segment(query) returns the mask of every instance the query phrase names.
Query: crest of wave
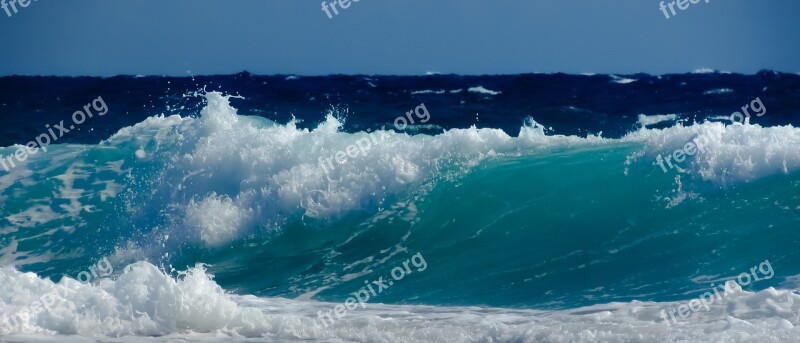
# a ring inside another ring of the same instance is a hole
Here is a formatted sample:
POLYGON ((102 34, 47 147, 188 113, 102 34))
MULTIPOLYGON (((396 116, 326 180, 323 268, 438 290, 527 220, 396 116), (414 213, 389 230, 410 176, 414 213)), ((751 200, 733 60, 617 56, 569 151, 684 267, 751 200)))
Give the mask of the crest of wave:
POLYGON ((693 156, 686 156, 684 161, 676 164, 673 157, 670 162, 682 170, 672 169, 664 162, 667 172, 697 175, 704 180, 724 185, 753 180, 772 175, 793 173, 800 168, 800 129, 790 126, 762 127, 758 125, 728 125, 718 122, 707 122, 700 124, 696 123, 689 126, 678 125, 662 129, 642 129, 627 135, 623 140, 640 141, 644 142, 644 147, 639 151, 629 156, 627 163, 629 168, 636 160, 653 165, 654 170, 663 171, 656 159, 660 154, 664 160, 675 151, 684 149, 688 143, 700 142, 704 146, 702 150, 698 148, 693 156))
POLYGON ((153 205, 177 210, 181 228, 191 231, 206 245, 215 246, 225 244, 257 227, 277 227, 289 220, 303 217, 321 220, 333 220, 347 213, 375 209, 385 202, 400 198, 438 179, 460 175, 487 157, 525 154, 556 146, 585 145, 605 140, 597 137, 546 136, 542 127, 529 118, 517 138, 497 129, 452 129, 435 136, 406 134, 387 130, 351 133, 340 132, 343 122, 330 114, 313 130, 297 128, 295 120, 283 125, 259 117, 239 116, 229 102, 230 97, 214 92, 205 94, 208 103, 199 118, 155 117, 119 132, 108 141, 112 145, 136 144, 137 156, 143 161, 159 160, 164 169, 149 187, 159 200, 153 205), (339 151, 347 157, 340 163, 335 160, 339 151))

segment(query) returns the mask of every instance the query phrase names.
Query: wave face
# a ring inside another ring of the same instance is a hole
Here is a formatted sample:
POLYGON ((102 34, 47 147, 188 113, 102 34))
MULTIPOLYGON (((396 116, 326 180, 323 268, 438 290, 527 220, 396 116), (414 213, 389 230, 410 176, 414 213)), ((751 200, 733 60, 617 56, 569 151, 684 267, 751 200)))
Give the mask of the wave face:
MULTIPOLYGON (((800 131, 765 99, 768 113, 744 126, 710 118, 727 114, 709 111, 706 120, 690 122, 666 108, 626 119, 643 124, 620 135, 563 135, 538 123, 540 117, 519 117, 515 132, 466 122, 436 120, 436 97, 465 97, 487 103, 522 91, 494 82, 470 82, 459 84, 408 85, 406 93, 426 97, 406 106, 410 111, 423 100, 431 114, 431 122, 401 130, 392 129, 392 118, 362 120, 337 107, 316 119, 270 120, 261 115, 244 115, 231 103, 249 101, 212 91, 188 94, 170 103, 201 100, 200 105, 169 105, 187 113, 155 115, 119 129, 99 142, 85 141, 54 144, 0 175, 0 334, 21 341, 71 340, 174 341, 539 342, 638 342, 671 341, 705 342, 792 341, 800 332, 800 268, 797 244, 800 240, 800 131), (689 317, 666 323, 664 315, 712 292, 745 272, 749 281, 694 309, 689 317), (323 314, 373 284, 371 299, 348 310, 342 318, 326 322, 323 314), (703 149, 663 170, 658 161, 689 143, 698 142, 703 149), (491 92, 454 91, 480 87, 491 92), (346 161, 336 161, 337 152, 345 152, 346 161)), ((618 83, 619 77, 596 75, 612 87, 644 87, 656 77, 644 75, 628 76, 636 82, 618 83)), ((715 79, 714 84, 693 89, 739 88, 715 79)), ((729 97, 731 93, 699 93, 698 97, 729 97)), ((0 148, 0 155, 13 154, 19 146, 0 148)), ((577 104, 566 111, 581 113, 589 106, 577 104)), ((119 114, 110 100, 108 120, 119 114)), ((380 86, 380 77, 364 80, 380 86)), ((789 77, 760 74, 755 78, 789 77)))

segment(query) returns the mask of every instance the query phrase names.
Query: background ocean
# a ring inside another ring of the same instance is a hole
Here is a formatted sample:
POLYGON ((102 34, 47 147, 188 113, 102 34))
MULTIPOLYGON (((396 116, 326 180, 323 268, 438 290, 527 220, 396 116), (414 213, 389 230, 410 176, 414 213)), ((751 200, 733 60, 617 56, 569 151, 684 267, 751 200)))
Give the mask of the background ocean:
POLYGON ((0 341, 19 342, 260 341, 401 342, 794 342, 800 337, 800 125, 800 75, 764 71, 754 75, 701 72, 679 75, 591 75, 535 74, 500 76, 260 76, 244 73, 228 76, 166 77, 119 76, 110 78, 0 77, 0 155, 8 157, 24 144, 102 95, 109 113, 93 117, 8 172, 0 168, 0 341), (664 324, 660 311, 674 309, 766 260, 770 261, 775 277, 756 281, 673 325, 664 324), (391 271, 419 252, 428 267, 412 272, 329 326, 320 323, 318 311, 330 311, 371 280, 390 280, 391 271), (708 138, 707 148, 665 173, 655 162, 699 136, 708 138), (379 143, 325 173, 318 163, 364 138, 379 143), (728 117, 758 97, 767 111, 746 125, 732 125, 728 117), (431 118, 398 132, 392 122, 424 102, 431 118), (81 272, 93 272, 104 258, 114 268, 110 276, 95 275, 88 284, 75 281, 81 272), (30 311, 32 304, 55 291, 59 299, 49 310, 30 311))

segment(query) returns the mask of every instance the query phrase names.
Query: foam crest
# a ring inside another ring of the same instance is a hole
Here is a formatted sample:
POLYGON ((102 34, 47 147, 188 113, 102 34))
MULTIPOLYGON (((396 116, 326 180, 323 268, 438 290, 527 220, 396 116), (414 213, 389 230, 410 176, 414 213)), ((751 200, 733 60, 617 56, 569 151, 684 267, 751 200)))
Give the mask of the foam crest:
POLYGON ((643 165, 650 164, 660 173, 662 169, 656 160, 660 154, 664 160, 678 150, 683 150, 689 142, 703 142, 701 150, 698 145, 694 156, 686 156, 684 161, 676 163, 673 158, 671 163, 682 169, 665 167, 671 173, 680 173, 698 176, 704 180, 719 184, 725 185, 754 180, 773 175, 794 173, 800 168, 800 150, 796 149, 800 141, 800 129, 790 126, 763 127, 759 125, 728 125, 718 122, 708 122, 700 124, 696 123, 689 126, 678 125, 663 129, 642 129, 627 135, 623 140, 644 142, 644 148, 629 157, 628 165, 638 161, 643 165))

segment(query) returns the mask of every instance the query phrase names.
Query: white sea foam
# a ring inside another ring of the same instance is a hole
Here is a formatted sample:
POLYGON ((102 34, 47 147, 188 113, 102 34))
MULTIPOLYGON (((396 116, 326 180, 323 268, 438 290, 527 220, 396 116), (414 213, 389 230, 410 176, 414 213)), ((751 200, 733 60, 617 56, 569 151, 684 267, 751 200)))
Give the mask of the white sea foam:
POLYGON ((715 73, 716 71, 716 70, 709 68, 700 68, 695 70, 691 73, 696 74, 706 74, 715 73))
POLYGON ((721 89, 716 89, 708 90, 703 93, 705 95, 717 95, 733 93, 734 92, 732 89, 726 88, 719 88, 721 89))
POLYGON ((447 91, 443 90, 421 90, 417 91, 413 91, 409 94, 415 95, 422 94, 443 94, 447 91))
POLYGON ((708 140, 704 150, 689 157, 680 165, 689 175, 698 175, 704 180, 723 185, 749 181, 773 175, 788 174, 800 170, 800 149, 796 149, 800 142, 800 129, 791 126, 763 127, 759 125, 727 125, 722 122, 707 122, 702 124, 696 123, 690 126, 678 125, 663 129, 643 129, 626 135, 622 140, 643 141, 643 150, 631 156, 629 162, 642 160, 647 165, 653 164, 657 155, 671 155, 675 150, 682 149, 689 142, 698 137, 708 140))
POLYGON ((638 118, 638 122, 642 127, 646 127, 652 125, 662 122, 669 121, 674 121, 679 117, 675 114, 647 115, 639 114, 638 118))
POLYGON ((475 87, 470 87, 468 90, 469 92, 482 94, 495 95, 497 95, 503 93, 499 91, 495 91, 487 89, 482 86, 479 86, 475 87))
POLYGON ((11 325, 0 325, 0 336, 15 342, 299 342, 307 341, 348 342, 645 342, 673 341, 688 342, 794 342, 799 334, 800 294, 771 288, 756 293, 738 291, 711 305, 710 310, 698 312, 669 326, 662 321, 661 312, 679 306, 681 302, 644 302, 612 303, 567 310, 547 311, 476 307, 451 307, 369 304, 365 308, 352 311, 331 326, 325 328, 318 319, 318 311, 330 309, 333 304, 311 301, 231 295, 217 285, 201 266, 193 268, 176 278, 170 277, 144 261, 127 266, 121 276, 92 285, 65 278, 57 284, 30 273, 22 273, 8 267, 0 268, 0 323, 15 318, 11 325), (49 311, 40 307, 29 316, 18 316, 46 294, 58 294, 57 300, 49 311))
POLYGON ((258 335, 264 330, 254 327, 256 323, 267 324, 262 313, 257 309, 241 307, 204 273, 203 267, 193 268, 178 279, 172 279, 145 261, 128 266, 123 274, 113 281, 103 279, 96 285, 82 283, 66 277, 56 284, 49 280, 38 278, 35 274, 19 272, 9 267, 0 268, 0 333, 31 333, 94 336, 117 336, 121 335, 144 336, 160 336, 178 332, 219 332, 249 336, 258 335))
POLYGON ((186 209, 186 216, 187 220, 185 224, 200 231, 200 237, 205 244, 209 246, 217 246, 228 242, 236 238, 239 228, 251 225, 252 209, 244 209, 237 207, 229 197, 225 196, 219 197, 213 193, 197 202, 193 198, 186 209))
POLYGON ((616 75, 609 75, 610 79, 611 77, 611 82, 617 83, 620 84, 627 84, 632 83, 638 81, 637 79, 633 79, 620 77, 616 75))

